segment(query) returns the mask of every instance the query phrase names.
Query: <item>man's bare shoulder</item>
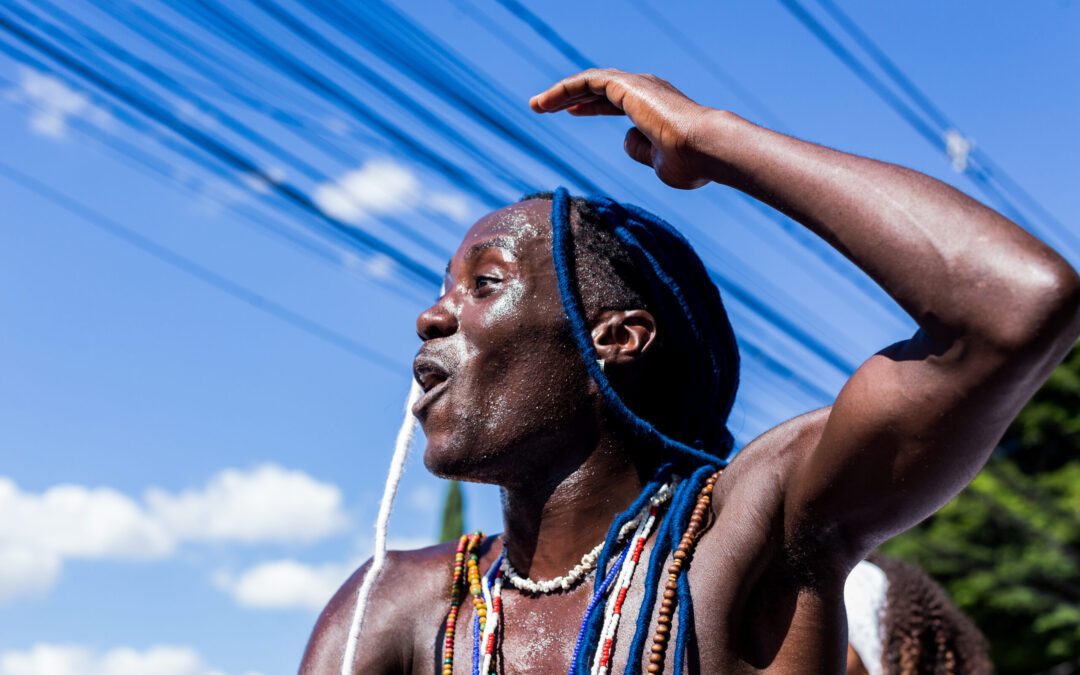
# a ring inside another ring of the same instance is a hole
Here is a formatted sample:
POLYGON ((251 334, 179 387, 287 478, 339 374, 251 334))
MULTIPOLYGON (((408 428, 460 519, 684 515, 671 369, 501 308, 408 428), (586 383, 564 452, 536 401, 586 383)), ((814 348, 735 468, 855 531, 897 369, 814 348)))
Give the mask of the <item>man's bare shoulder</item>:
POLYGON ((764 472, 774 475, 786 476, 786 472, 792 470, 816 447, 831 412, 831 405, 805 413, 786 421, 761 434, 741 449, 725 471, 733 479, 745 479, 752 475, 760 474, 764 472))
MULTIPOLYGON (((456 542, 448 542, 415 550, 388 552, 385 565, 374 584, 365 614, 361 645, 371 642, 372 650, 359 650, 367 653, 378 652, 380 661, 366 666, 369 672, 377 672, 381 665, 388 672, 399 672, 412 648, 413 627, 418 621, 430 619, 429 614, 445 612, 449 605, 449 588, 456 542)), ((356 604, 357 593, 371 565, 370 558, 351 575, 333 596, 320 615, 308 643, 300 670, 302 674, 338 672, 356 604)))

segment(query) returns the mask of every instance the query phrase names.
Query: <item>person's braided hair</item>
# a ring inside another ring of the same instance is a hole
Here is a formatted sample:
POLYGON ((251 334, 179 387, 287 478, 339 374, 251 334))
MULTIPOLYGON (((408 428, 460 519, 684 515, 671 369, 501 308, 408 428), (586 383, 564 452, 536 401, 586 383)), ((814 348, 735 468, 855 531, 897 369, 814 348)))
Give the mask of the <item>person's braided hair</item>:
POLYGON ((888 580, 887 605, 881 621, 884 638, 882 649, 882 663, 885 673, 892 675, 981 675, 994 672, 988 656, 986 640, 972 621, 951 602, 945 590, 917 567, 876 553, 867 558, 884 572, 888 580))
MULTIPOLYGON (((732 329, 717 287, 689 242, 672 226, 641 208, 600 197, 573 198, 563 187, 551 193, 531 196, 551 200, 552 256, 561 301, 571 337, 581 352, 585 368, 603 397, 608 413, 658 467, 634 503, 613 521, 596 564, 603 571, 620 542, 618 533, 673 476, 680 476, 645 569, 644 595, 629 652, 626 674, 640 673, 650 621, 665 560, 680 544, 681 534, 687 530, 697 497, 710 475, 726 465, 733 453, 733 438, 725 425, 739 384, 739 355, 732 329), (599 309, 625 309, 641 306, 652 314, 664 343, 645 358, 646 378, 634 392, 617 392, 605 374, 590 335, 591 320, 599 309)), ((677 628, 672 630, 674 675, 681 675, 693 631, 693 599, 686 570, 677 577, 677 591, 663 597, 666 611, 677 612, 677 628)), ((571 673, 584 674, 598 648, 605 602, 598 573, 594 601, 597 611, 588 613, 575 647, 571 673)), ((649 659, 664 658, 654 652, 649 659)))

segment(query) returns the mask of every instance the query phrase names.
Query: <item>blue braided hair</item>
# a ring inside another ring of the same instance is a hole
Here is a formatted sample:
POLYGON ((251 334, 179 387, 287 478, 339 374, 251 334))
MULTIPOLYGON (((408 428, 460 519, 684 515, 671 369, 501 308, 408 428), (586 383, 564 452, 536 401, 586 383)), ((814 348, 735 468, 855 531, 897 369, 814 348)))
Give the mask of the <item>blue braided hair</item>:
MULTIPOLYGON (((737 391, 739 358, 734 335, 718 290, 687 240, 676 229, 650 212, 603 197, 573 198, 561 186, 554 193, 529 196, 552 199, 552 254, 561 302, 586 368, 616 419, 641 443, 659 453, 663 462, 632 506, 616 518, 608 532, 598 563, 597 585, 593 606, 582 627, 571 673, 585 673, 596 650, 604 617, 601 578, 613 553, 619 531, 674 473, 686 477, 677 486, 667 513, 658 530, 644 581, 644 596, 630 649, 626 674, 639 673, 660 579, 668 555, 677 547, 690 518, 698 493, 710 475, 727 464, 733 451, 733 439, 725 424, 737 391), (632 411, 604 375, 592 342, 579 284, 572 219, 574 212, 591 227, 608 227, 644 282, 640 291, 645 307, 653 314, 660 329, 666 384, 661 397, 676 402, 680 414, 677 420, 666 420, 663 428, 632 411)), ((674 673, 680 675, 693 624, 693 609, 687 571, 683 570, 675 599, 679 621, 675 638, 674 673)))

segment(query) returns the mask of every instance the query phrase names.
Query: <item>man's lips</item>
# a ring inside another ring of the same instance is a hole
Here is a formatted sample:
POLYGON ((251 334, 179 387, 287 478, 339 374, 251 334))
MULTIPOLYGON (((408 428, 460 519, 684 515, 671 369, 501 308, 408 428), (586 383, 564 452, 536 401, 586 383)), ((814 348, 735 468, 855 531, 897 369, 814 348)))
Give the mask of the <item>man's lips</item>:
POLYGON ((414 361, 414 378, 424 391, 424 395, 415 403, 412 410, 414 415, 420 416, 421 411, 433 402, 446 387, 450 378, 448 370, 440 361, 430 356, 420 355, 414 361))

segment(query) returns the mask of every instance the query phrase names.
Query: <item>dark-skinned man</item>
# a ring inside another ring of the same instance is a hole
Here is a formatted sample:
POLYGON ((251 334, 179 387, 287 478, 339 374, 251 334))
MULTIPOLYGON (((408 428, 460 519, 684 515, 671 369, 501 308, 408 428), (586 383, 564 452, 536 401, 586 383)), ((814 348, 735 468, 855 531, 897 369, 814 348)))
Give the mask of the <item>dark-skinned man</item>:
MULTIPOLYGON (((756 126, 732 113, 698 105, 659 77, 591 69, 562 80, 529 102, 534 112, 628 116, 632 124, 624 150, 673 188, 692 189, 714 182, 743 191, 790 216, 842 252, 880 285, 920 326, 915 336, 872 355, 848 380, 833 405, 784 422, 746 445, 717 477, 685 576, 693 601, 691 636, 685 659, 692 673, 841 673, 846 651, 843 587, 847 574, 876 545, 926 518, 962 489, 980 469, 1010 421, 1073 344, 1080 330, 1080 278, 1062 258, 1010 221, 945 184, 911 170, 825 148, 756 126)), ((553 219, 560 197, 543 196, 498 209, 473 225, 450 263, 444 294, 416 322, 422 343, 416 373, 426 392, 414 409, 427 437, 425 465, 438 475, 502 486, 505 533, 476 547, 481 574, 504 556, 520 576, 538 582, 562 577, 607 536, 617 516, 634 504, 664 457, 640 451, 617 419, 573 338, 553 251, 553 219)), ((455 544, 392 554, 374 587, 351 673, 471 673, 474 608, 467 591, 459 605, 452 664, 444 660, 455 544)), ((501 595, 497 673, 566 673, 600 573, 557 592, 522 592, 508 585, 501 595)), ((602 371, 631 407, 650 408, 646 365, 651 350, 662 350, 666 329, 647 308, 593 306, 582 283, 588 335, 602 371)), ((304 656, 301 673, 338 673, 364 566, 350 578, 322 613, 304 656)), ((625 671, 638 618, 656 623, 662 602, 641 606, 647 592, 637 571, 621 605, 626 616, 611 636, 610 672, 625 671)), ((682 665, 669 655, 652 670, 674 673, 682 665)), ((652 537, 641 556, 645 562, 657 538, 652 537)))

